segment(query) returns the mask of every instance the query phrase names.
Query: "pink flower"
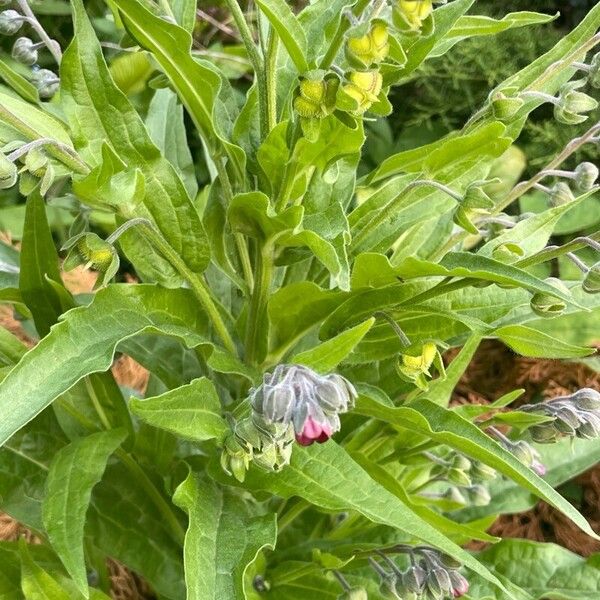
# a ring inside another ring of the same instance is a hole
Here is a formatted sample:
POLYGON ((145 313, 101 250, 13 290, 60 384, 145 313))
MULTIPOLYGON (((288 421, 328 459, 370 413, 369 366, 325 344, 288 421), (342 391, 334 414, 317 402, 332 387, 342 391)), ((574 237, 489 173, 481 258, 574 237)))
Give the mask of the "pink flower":
POLYGON ((467 593, 469 589, 469 584, 466 578, 465 578, 459 573, 455 571, 450 572, 450 576, 453 588, 452 589, 453 596, 456 598, 461 597, 467 593))
POLYGON ((308 416, 300 433, 296 435, 296 441, 303 446, 308 446, 315 442, 322 443, 327 441, 332 436, 333 432, 331 425, 327 421, 319 422, 311 416, 308 416))
POLYGON ((531 468, 535 473, 541 477, 542 477, 546 474, 547 470, 545 465, 539 461, 536 460, 535 459, 531 465, 531 468))

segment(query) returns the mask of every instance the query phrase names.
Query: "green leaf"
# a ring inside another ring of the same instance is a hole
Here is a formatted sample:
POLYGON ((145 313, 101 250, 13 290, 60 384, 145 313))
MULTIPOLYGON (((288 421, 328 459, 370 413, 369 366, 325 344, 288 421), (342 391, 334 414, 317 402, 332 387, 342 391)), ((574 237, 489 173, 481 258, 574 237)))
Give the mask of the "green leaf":
POLYGON ((354 510, 373 522, 391 527, 434 546, 455 557, 484 578, 489 578, 489 573, 466 552, 449 540, 400 501, 390 492, 372 479, 341 447, 332 442, 321 445, 314 445, 309 448, 295 447, 292 455, 291 464, 278 474, 268 473, 254 469, 249 472, 244 486, 256 490, 265 490, 285 498, 298 496, 328 511, 354 510))
POLYGON ((361 395, 358 400, 355 412, 387 422, 399 427, 420 433, 434 440, 447 445, 496 469, 556 508, 569 518, 583 531, 594 538, 598 537, 583 516, 545 481, 521 463, 510 453, 473 424, 452 411, 441 407, 427 400, 415 400, 408 407, 389 408, 372 399, 361 395))
POLYGON ((494 334, 514 351, 524 356, 535 358, 574 358, 588 356, 595 353, 597 349, 586 347, 573 345, 529 327, 518 325, 510 325, 496 329, 494 334))
POLYGON ((212 382, 205 378, 199 378, 188 384, 169 391, 159 396, 142 400, 133 398, 130 401, 130 409, 135 415, 148 424, 168 431, 182 437, 196 441, 203 441, 216 438, 220 439, 230 429, 221 415, 222 410, 218 395, 212 382))
POLYGON ((25 100, 35 104, 39 103, 39 95, 36 87, 32 84, 24 77, 11 68, 5 60, 0 59, 0 77, 15 91, 25 100))
POLYGON ((191 53, 192 37, 185 29, 164 20, 144 8, 140 2, 128 0, 113 0, 117 7, 129 32, 140 45, 151 53, 170 80, 203 138, 214 154, 223 149, 230 160, 231 168, 238 179, 242 180, 246 163, 242 149, 227 141, 216 128, 215 109, 221 84, 221 79, 218 73, 211 67, 194 59, 191 53))
MULTIPOLYGON (((91 163, 108 169, 104 177, 108 180, 117 173, 122 173, 135 182, 136 196, 129 202, 121 187, 115 195, 119 203, 117 207, 122 218, 143 217, 152 220, 167 242, 185 261, 192 271, 201 272, 208 266, 210 255, 207 237, 198 214, 173 166, 163 157, 152 141, 139 115, 122 92, 114 84, 102 55, 101 49, 81 1, 72 2, 74 16, 75 36, 64 56, 61 68, 61 101, 78 143, 78 148, 91 163)), ((135 261, 139 260, 148 270, 147 277, 172 286, 180 283, 181 279, 169 264, 150 247, 135 229, 130 229, 119 241, 125 253, 135 261)), ((92 197, 104 182, 98 175, 103 173, 98 169, 76 183, 92 197)))
POLYGON ((101 479, 110 455, 118 448, 125 438, 125 433, 121 430, 112 430, 93 434, 74 442, 63 448, 56 454, 51 464, 46 483, 46 494, 43 506, 43 519, 48 538, 80 591, 87 599, 88 589, 83 543, 85 519, 93 488, 101 479))
POLYGON ((242 500, 211 482, 202 481, 191 472, 187 478, 176 490, 173 501, 189 514, 189 523, 184 546, 184 564, 188 600, 219 600, 227 598, 245 598, 244 576, 249 565, 263 548, 274 549, 277 535, 275 515, 271 514, 250 518, 242 500))
POLYGON ((124 339, 143 332, 152 332, 181 337, 190 347, 206 343, 206 317, 193 300, 188 289, 170 290, 149 285, 113 285, 99 292, 90 305, 69 311, 62 322, 53 327, 49 335, 27 353, 0 385, 0 400, 4 413, 0 428, 0 445, 54 400, 86 375, 106 370, 111 366, 116 345, 124 339))
POLYGON ((257 4, 266 16, 269 21, 278 34, 296 67, 301 75, 310 69, 306 58, 307 39, 304 31, 288 4, 283 0, 256 0, 257 4))
POLYGON ((375 322, 375 318, 371 318, 363 323, 341 333, 335 337, 324 342, 313 348, 300 353, 290 359, 292 363, 305 365, 321 373, 328 373, 332 371, 351 354, 354 349, 363 338, 375 322))
POLYGON ((34 562, 29 553, 25 539, 20 539, 21 563, 21 585, 25 600, 70 600, 70 596, 58 582, 34 562))

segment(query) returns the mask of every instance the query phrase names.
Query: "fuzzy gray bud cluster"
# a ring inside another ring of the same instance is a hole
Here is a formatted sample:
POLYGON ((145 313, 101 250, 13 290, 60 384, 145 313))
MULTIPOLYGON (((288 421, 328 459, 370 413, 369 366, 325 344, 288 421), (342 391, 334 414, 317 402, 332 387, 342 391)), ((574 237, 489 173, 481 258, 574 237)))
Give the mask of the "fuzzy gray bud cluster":
POLYGON ((577 437, 587 439, 593 439, 600 436, 600 393, 590 388, 584 388, 569 396, 559 397, 543 403, 525 405, 519 409, 534 414, 546 416, 549 420, 530 427, 529 431, 534 441, 541 443, 552 443, 563 437, 577 437))

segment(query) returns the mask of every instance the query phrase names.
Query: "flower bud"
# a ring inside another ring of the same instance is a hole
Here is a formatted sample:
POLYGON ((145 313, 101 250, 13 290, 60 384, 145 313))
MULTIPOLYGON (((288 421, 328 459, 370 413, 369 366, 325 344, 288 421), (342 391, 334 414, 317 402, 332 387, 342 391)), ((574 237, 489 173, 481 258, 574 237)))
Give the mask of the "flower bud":
POLYGON ((15 10, 9 9, 0 12, 0 34, 9 35, 13 35, 18 32, 23 24, 26 20, 26 18, 15 10))
POLYGON ((81 233, 70 240, 62 247, 69 250, 62 267, 67 271, 71 270, 79 265, 83 265, 87 268, 92 268, 100 273, 95 285, 96 288, 107 285, 112 278, 116 275, 120 263, 118 255, 114 247, 109 243, 103 240, 94 233, 81 233))
POLYGON ((594 55, 590 63, 590 69, 587 77, 587 81, 592 87, 596 88, 600 88, 600 52, 594 55))
POLYGON ((348 61, 352 66, 360 69, 369 67, 373 64, 381 63, 387 56, 390 48, 388 31, 386 22, 381 21, 377 21, 372 26, 368 33, 359 37, 350 37, 346 43, 346 56, 348 61))
POLYGON ((507 95, 499 91, 494 94, 491 98, 491 104, 493 117, 501 121, 507 121, 513 118, 518 112, 524 104, 524 100, 517 96, 507 95))
POLYGON ((533 440, 538 443, 554 443, 558 437, 558 433, 554 427, 553 427, 551 422, 543 424, 535 425, 529 428, 529 432, 533 440))
POLYGON ((435 551, 437 555, 436 560, 443 566, 449 570, 455 570, 460 568, 463 566, 462 562, 451 556, 445 553, 440 553, 442 552, 435 551))
POLYGON ((379 591, 382 597, 386 599, 393 600, 403 600, 399 594, 397 590, 398 584, 398 580, 397 576, 393 573, 388 573, 384 575, 380 573, 380 578, 379 591))
POLYGON ((557 182, 550 190, 549 198, 549 202, 550 206, 555 207, 561 206, 572 202, 575 198, 568 184, 564 182, 557 182))
POLYGON ((347 590, 338 596, 337 600, 368 600, 368 594, 364 588, 360 587, 361 588, 354 588, 347 590))
POLYGON ((41 98, 46 99, 52 98, 58 89, 60 84, 60 80, 55 73, 47 69, 39 69, 33 73, 32 81, 36 87, 41 98))
POLYGON ((580 425, 581 421, 575 407, 569 406, 561 406, 556 412, 557 419, 554 424, 558 430, 569 435, 572 435, 575 429, 580 425))
POLYGON ((339 86, 339 80, 335 77, 324 77, 324 72, 318 71, 314 71, 301 78, 299 83, 298 92, 294 101, 294 107, 296 111, 301 117, 309 119, 321 119, 332 113, 335 107, 336 94, 339 86))
POLYGON ((585 80, 567 82, 561 87, 557 101, 554 107, 554 118, 561 123, 572 125, 584 122, 588 117, 584 114, 593 110, 598 106, 598 102, 593 98, 586 94, 577 90, 585 84, 585 80))
POLYGON ((583 193, 587 192, 593 188, 599 176, 599 169, 592 162, 583 162, 577 166, 574 172, 574 178, 575 184, 578 190, 583 193))
POLYGON ((435 360, 437 365, 443 368, 443 364, 437 347, 434 342, 425 342, 421 347, 420 354, 416 356, 406 353, 401 355, 401 360, 397 365, 397 371, 399 376, 404 380, 412 383, 424 390, 428 389, 427 377, 430 377, 430 370, 435 360))
POLYGON ((12 52, 12 57, 17 61, 23 64, 30 66, 36 63, 38 59, 38 51, 33 41, 27 37, 19 37, 13 45, 12 52))
POLYGON ((452 585, 448 571, 440 566, 438 566, 431 569, 428 574, 427 581, 427 590, 432 597, 436 599, 442 599, 449 595, 452 595, 452 585))
POLYGON ((588 439, 594 439, 600 436, 600 416, 592 412, 585 411, 581 411, 579 416, 583 422, 579 426, 576 431, 577 437, 588 439))
MULTIPOLYGON (((535 314, 543 318, 554 317, 564 312, 566 305, 565 301, 553 295, 543 292, 537 292, 532 297, 530 304, 532 309, 535 314)), ((563 282, 556 278, 550 277, 544 281, 564 294, 570 295, 569 289, 565 286, 563 282)))
POLYGON ((582 284, 582 288, 585 292, 593 294, 600 292, 600 262, 597 262, 592 266, 586 274, 583 280, 582 284))
POLYGON ((452 467, 464 471, 469 471, 472 465, 471 461, 465 456, 461 454, 455 454, 452 460, 452 467))
POLYGON ((491 502, 491 497, 487 488, 480 484, 476 484, 468 488, 465 488, 469 502, 474 506, 486 506, 491 502))
POLYGON ((522 258, 524 254, 523 249, 517 244, 510 242, 506 242, 498 245, 492 250, 492 256, 494 259, 507 264, 511 264, 522 258))
POLYGON ((490 210, 494 208, 494 202, 484 190, 483 186, 489 182, 483 181, 476 181, 469 185, 466 190, 461 201, 455 211, 453 219, 455 223, 467 231, 474 234, 478 234, 478 230, 473 221, 475 217, 489 214, 490 210))
POLYGON ((16 184, 18 177, 18 171, 17 166, 2 153, 0 153, 0 189, 7 189, 12 187, 16 184))
POLYGON ((252 458, 252 449, 246 444, 240 441, 232 431, 225 440, 220 459, 222 469, 228 474, 234 476, 238 481, 243 482, 252 458))
POLYGON ((351 112, 356 115, 361 115, 369 109, 373 103, 377 102, 382 89, 383 79, 380 73, 374 69, 369 71, 357 71, 351 72, 348 76, 349 83, 342 86, 341 91, 344 95, 354 101, 356 106, 351 112))
POLYGON ((487 481, 495 479, 498 473, 495 470, 484 463, 477 461, 475 461, 470 471, 470 474, 473 480, 478 481, 487 481))
POLYGON ((461 486, 470 486, 472 482, 470 478, 465 471, 455 468, 450 468, 447 472, 446 477, 448 481, 456 485, 461 486))
POLYGON ((429 17, 433 10, 433 4, 432 0, 398 0, 395 9, 396 13, 410 29, 417 30, 421 29, 424 20, 429 17))
POLYGON ((466 506, 468 502, 466 498, 456 486, 451 486, 443 493, 443 498, 449 502, 454 505, 462 506, 466 506))
POLYGON ((427 579, 427 573, 424 568, 419 565, 413 563, 402 576, 402 585, 407 592, 416 594, 418 595, 422 593, 427 579))
POLYGON ((600 411, 600 392, 590 388, 582 388, 570 396, 572 402, 574 402, 577 407, 582 410, 595 411, 600 411))
POLYGON ((452 593, 455 598, 461 597, 467 593, 469 589, 469 584, 465 577, 456 571, 450 571, 449 575, 452 586, 452 593))

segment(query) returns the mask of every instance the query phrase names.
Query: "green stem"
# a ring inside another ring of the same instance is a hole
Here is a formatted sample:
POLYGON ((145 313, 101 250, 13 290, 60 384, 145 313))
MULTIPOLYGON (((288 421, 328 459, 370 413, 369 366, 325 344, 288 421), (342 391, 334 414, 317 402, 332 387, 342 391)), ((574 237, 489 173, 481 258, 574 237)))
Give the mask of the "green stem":
POLYGON ((268 120, 267 113, 268 99, 267 83, 263 66, 263 60, 254 41, 252 34, 243 12, 237 0, 225 0, 225 3, 230 11, 236 25, 241 36, 249 58, 255 73, 260 109, 260 121, 261 139, 264 139, 268 130, 268 120))
POLYGON ((256 254, 255 284, 250 303, 246 333, 246 358, 248 363, 252 364, 256 364, 260 361, 259 351, 261 339, 266 338, 267 334, 265 320, 267 305, 271 284, 273 269, 273 249, 271 243, 267 242, 263 246, 258 248, 256 254))
POLYGON ((310 507, 310 503, 304 500, 300 499, 290 508, 278 519, 277 528, 279 534, 285 529, 301 514, 310 507))
POLYGON ((292 130, 289 151, 289 156, 284 168, 284 172, 281 185, 275 203, 276 211, 282 211, 286 206, 295 180, 298 175, 297 169, 297 164, 293 157, 296 145, 301 136, 301 126, 298 118, 292 125, 292 130))
POLYGON ((151 226, 145 225, 142 230, 144 235, 154 246, 188 282, 194 294, 201 304, 206 312, 223 344, 230 353, 236 356, 237 352, 235 344, 211 296, 210 291, 203 279, 196 273, 190 270, 186 264, 176 251, 171 247, 157 230, 151 226))
POLYGON ((277 65, 279 45, 279 38, 275 30, 271 27, 269 33, 267 45, 266 66, 267 110, 267 129, 266 134, 273 130, 277 124, 277 65))
MULTIPOLYGON (((523 268, 552 260, 568 253, 582 249, 590 244, 583 238, 577 238, 561 246, 547 248, 531 256, 521 260, 514 264, 516 267, 523 268)), ((600 242, 600 232, 596 232, 588 237, 597 242, 600 242)))

